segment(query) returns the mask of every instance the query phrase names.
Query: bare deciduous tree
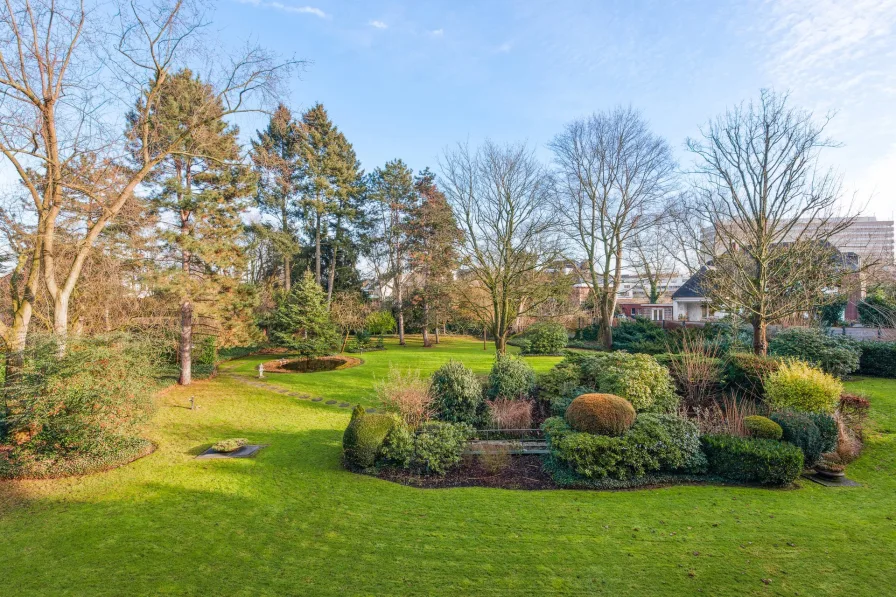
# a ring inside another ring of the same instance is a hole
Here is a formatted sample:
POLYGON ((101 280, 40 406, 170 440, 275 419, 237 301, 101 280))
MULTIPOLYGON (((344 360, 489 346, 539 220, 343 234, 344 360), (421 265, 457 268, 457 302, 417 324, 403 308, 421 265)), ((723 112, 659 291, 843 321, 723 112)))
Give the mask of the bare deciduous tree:
POLYGON ((564 232, 572 246, 571 256, 576 262, 583 259, 582 274, 592 289, 601 343, 609 349, 612 345, 612 322, 623 265, 624 249, 637 234, 652 223, 651 215, 661 198, 667 194, 671 185, 674 164, 668 144, 660 137, 653 134, 640 114, 629 108, 617 108, 570 123, 551 143, 559 170, 556 198, 556 217, 562 220, 564 232))
MULTIPOLYGON (((166 0, 151 3, 123 2, 117 6, 101 3, 7 0, 0 8, 0 153, 15 171, 30 198, 33 219, 25 254, 20 255, 12 276, 16 279, 12 323, 0 325, 0 333, 11 355, 24 348, 39 282, 43 282, 53 307, 53 329, 63 342, 69 330, 69 302, 92 248, 105 228, 115 219, 153 168, 181 145, 181 139, 159 134, 152 117, 153 109, 162 100, 167 78, 189 59, 201 59, 196 38, 204 24, 200 1, 166 0), (70 238, 72 259, 61 261, 60 237, 70 238), (125 112, 132 109, 130 134, 123 136, 125 112), (63 219, 67 230, 60 234, 63 219)), ((215 83, 215 101, 223 104, 227 116, 246 111, 271 98, 281 73, 293 63, 279 63, 259 48, 250 48, 218 70, 211 67, 207 79, 215 83)), ((183 137, 205 124, 211 111, 200 105, 184 128, 183 137)), ((219 61, 203 60, 206 67, 219 61)))
POLYGON ((516 319, 536 309, 545 302, 568 290, 550 270, 559 256, 554 230, 557 221, 550 209, 550 175, 524 144, 501 146, 488 141, 474 152, 462 144, 446 152, 441 161, 444 191, 455 212, 455 216, 464 236, 459 247, 461 275, 467 278, 458 286, 462 302, 493 335, 497 351, 504 354, 508 336, 516 319))
POLYGON ((641 286, 650 303, 657 303, 662 296, 666 294, 675 275, 677 263, 667 246, 667 240, 669 233, 668 221, 661 217, 654 217, 651 224, 637 233, 632 239, 629 246, 629 255, 627 259, 631 268, 637 275, 641 286))
POLYGON ((689 139, 688 148, 697 155, 699 177, 697 183, 696 206, 709 226, 702 234, 703 260, 709 264, 703 289, 720 309, 744 316, 753 325, 753 349, 756 354, 767 354, 767 325, 794 314, 809 310, 833 298, 845 275, 863 266, 836 251, 830 239, 851 226, 856 216, 836 217, 841 197, 841 183, 832 170, 818 167, 819 150, 834 145, 823 133, 827 121, 817 124, 810 113, 788 106, 787 96, 764 90, 758 102, 739 105, 709 123, 702 131, 702 139, 689 139))

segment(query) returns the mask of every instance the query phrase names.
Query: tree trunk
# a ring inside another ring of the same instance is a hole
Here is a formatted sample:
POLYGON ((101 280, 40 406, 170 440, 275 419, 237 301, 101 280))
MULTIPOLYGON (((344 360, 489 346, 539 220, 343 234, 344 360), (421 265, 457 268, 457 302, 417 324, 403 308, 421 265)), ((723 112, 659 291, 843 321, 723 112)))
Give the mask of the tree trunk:
POLYGON ((192 353, 192 327, 193 305, 189 300, 185 300, 181 306, 181 319, 180 350, 181 372, 179 381, 180 385, 189 385, 191 381, 192 353))
POLYGON ((291 291, 291 261, 288 255, 283 255, 284 279, 284 289, 287 294, 291 291))
POLYGON ((612 297, 608 294, 602 294, 600 298, 599 311, 599 324, 598 337, 602 347, 608 350, 612 349, 613 338, 612 329, 612 323, 614 302, 612 297))
POLYGON ((344 353, 346 348, 349 337, 350 332, 351 331, 347 330, 344 337, 340 351, 340 353, 344 353))
POLYGON ((753 335, 753 348, 754 354, 763 356, 767 355, 768 350, 767 329, 767 322, 762 318, 754 316, 752 319, 753 335))
POLYGON ((402 285, 396 277, 395 284, 397 290, 398 308, 398 326, 399 344, 403 346, 405 345, 403 306, 403 298, 402 285))
POLYGON ((66 350, 68 329, 69 301, 70 295, 61 290, 53 302, 54 318, 53 330, 58 342, 58 352, 59 356, 63 356, 66 350))
POLYGON ((315 234, 315 273, 318 284, 322 284, 321 271, 321 217, 319 212, 316 217, 315 234))
POLYGON ((440 342, 440 337, 439 333, 440 331, 438 319, 438 316, 436 316, 436 320, 434 328, 435 338, 435 344, 439 344, 440 342))
POLYGON ((429 306, 428 301, 424 298, 423 305, 423 329, 422 333, 423 339, 423 347, 430 347, 431 345, 429 338, 429 333, 428 329, 429 323, 429 306))
POLYGON ((502 355, 506 354, 506 334, 495 335, 495 345, 497 353, 502 355))
POLYGON ((329 269, 327 295, 327 308, 329 309, 331 304, 335 282, 336 262, 337 256, 337 249, 334 241, 332 252, 332 258, 329 269))

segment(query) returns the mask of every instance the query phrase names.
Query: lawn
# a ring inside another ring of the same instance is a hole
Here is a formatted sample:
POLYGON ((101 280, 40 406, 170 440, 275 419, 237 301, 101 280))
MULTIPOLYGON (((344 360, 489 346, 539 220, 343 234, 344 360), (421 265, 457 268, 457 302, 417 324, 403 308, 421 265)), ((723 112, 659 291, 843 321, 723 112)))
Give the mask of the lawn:
MULTIPOLYGON (((349 411, 245 385, 260 358, 248 358, 226 364, 219 378, 162 392, 159 410, 147 433, 160 447, 154 454, 121 469, 78 479, 38 482, 0 482, 0 595, 535 595, 558 594, 589 595, 882 595, 896 585, 896 478, 896 380, 856 380, 849 387, 871 397, 875 422, 864 456, 848 470, 860 488, 828 489, 803 480, 797 490, 696 486, 617 492, 555 491, 532 492, 482 489, 420 490, 348 473, 340 468, 341 433, 348 421, 349 411), (234 435, 271 445, 254 460, 198 461, 192 457, 216 440, 234 435), (199 410, 185 408, 193 395, 199 410)), ((423 349, 419 343, 363 355, 366 364, 345 371, 273 377, 268 382, 328 398, 373 404, 372 381, 386 374, 390 363, 427 372, 453 357, 484 374, 493 357, 476 342, 454 339, 433 349, 423 349)), ((546 369, 557 359, 539 358, 535 366, 546 369)))

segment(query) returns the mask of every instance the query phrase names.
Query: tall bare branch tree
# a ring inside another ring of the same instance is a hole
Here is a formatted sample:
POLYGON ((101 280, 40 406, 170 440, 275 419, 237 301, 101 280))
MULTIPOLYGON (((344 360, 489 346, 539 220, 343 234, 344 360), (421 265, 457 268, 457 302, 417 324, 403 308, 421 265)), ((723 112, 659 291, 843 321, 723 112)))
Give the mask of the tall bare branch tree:
POLYGON ((462 301, 492 333, 497 351, 504 354, 507 340, 515 320, 569 289, 558 283, 559 278, 550 272, 560 254, 555 237, 556 218, 550 208, 550 175, 524 144, 501 146, 488 141, 474 152, 462 144, 446 152, 441 161, 443 188, 464 236, 459 245, 461 275, 465 277, 458 286, 462 301))
POLYGON ((582 262, 580 273, 592 288, 601 344, 608 348, 612 347, 612 322, 622 273, 625 248, 637 234, 652 223, 651 215, 671 187, 674 165, 670 149, 665 140, 652 133, 641 115, 630 108, 618 108, 572 122, 550 143, 558 169, 555 216, 564 223, 562 228, 570 245, 570 259, 577 263, 582 262))
POLYGON ((753 328, 753 349, 756 354, 767 354, 767 325, 789 316, 809 310, 836 296, 832 291, 845 282, 843 277, 871 264, 860 264, 834 250, 831 238, 852 226, 856 215, 838 216, 841 200, 841 183, 832 170, 820 168, 818 161, 820 150, 835 145, 824 133, 827 120, 817 123, 811 113, 788 106, 788 96, 763 90, 758 101, 739 105, 713 120, 701 130, 702 138, 688 140, 688 147, 697 156, 696 207, 709 226, 702 232, 704 261, 710 265, 703 285, 711 300, 722 310, 736 313, 750 321, 753 328))
POLYGON ((629 266, 637 275, 641 286, 650 303, 657 303, 662 296, 666 294, 676 273, 677 262, 667 247, 667 238, 669 234, 669 223, 667 219, 662 217, 653 217, 650 224, 636 234, 629 243, 627 260, 629 266))
MULTIPOLYGON (((39 0, 7 0, 0 8, 0 152, 19 177, 30 198, 33 221, 26 254, 20 256, 13 274, 17 281, 10 324, 0 324, 0 332, 9 354, 16 355, 25 345, 38 285, 42 281, 53 305, 53 328, 63 344, 69 329, 69 303, 91 250, 104 229, 114 221, 153 168, 183 145, 181 139, 158 133, 152 117, 154 107, 162 101, 168 76, 190 60, 202 60, 215 87, 214 101, 224 105, 224 116, 244 112, 272 99, 280 76, 292 63, 279 63, 264 51, 251 47, 219 68, 208 67, 219 62, 198 55, 201 47, 196 41, 204 25, 201 2, 188 0, 161 0, 152 3, 122 2, 118 4, 39 0), (72 260, 60 261, 60 227, 64 217, 73 249, 72 260), (138 97, 143 99, 126 137, 124 114, 134 106, 138 97)), ((199 104, 181 134, 185 137, 219 114, 199 104)))

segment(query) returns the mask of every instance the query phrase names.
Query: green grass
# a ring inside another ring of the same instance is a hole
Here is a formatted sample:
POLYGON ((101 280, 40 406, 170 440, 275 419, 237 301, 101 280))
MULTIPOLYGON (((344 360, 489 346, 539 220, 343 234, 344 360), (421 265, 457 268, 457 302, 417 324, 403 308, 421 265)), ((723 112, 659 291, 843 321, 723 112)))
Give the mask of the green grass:
MULTIPOLYGON (((896 478, 896 380, 860 380, 848 385, 870 396, 877 424, 869 434, 866 453, 848 471, 863 487, 831 490, 802 480, 797 490, 696 486, 617 492, 557 491, 532 492, 482 489, 420 490, 348 473, 340 468, 340 441, 350 412, 246 386, 237 377, 251 375, 258 358, 229 362, 220 378, 162 392, 160 409, 147 433, 160 447, 153 455, 118 470, 76 479, 0 484, 0 595, 560 595, 888 595, 896 581, 896 478), (196 460, 192 457, 218 439, 240 437, 271 445, 254 460, 196 460), (194 395, 200 410, 184 408, 194 395)), ((430 371, 449 358, 461 358, 480 373, 486 373, 492 357, 474 342, 454 340, 432 350, 413 346, 364 355, 365 365, 345 371, 283 377, 275 382, 336 399, 372 401, 371 381, 387 372, 389 363, 430 371)), ((554 360, 538 359, 538 368, 547 368, 554 360)))

